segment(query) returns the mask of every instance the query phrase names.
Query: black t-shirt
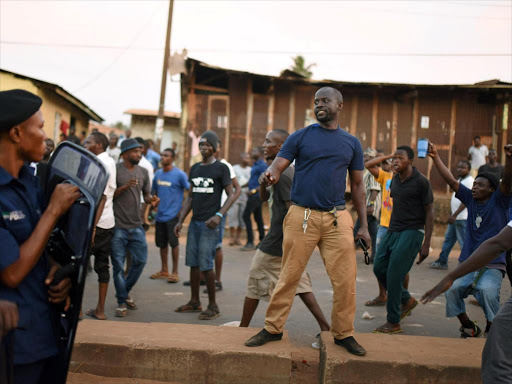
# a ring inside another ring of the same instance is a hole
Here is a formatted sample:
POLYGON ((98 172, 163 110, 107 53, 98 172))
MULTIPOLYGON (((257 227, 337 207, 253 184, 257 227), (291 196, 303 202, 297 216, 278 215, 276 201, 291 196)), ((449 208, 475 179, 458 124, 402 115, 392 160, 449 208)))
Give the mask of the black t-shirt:
POLYGON ((493 167, 488 164, 483 164, 478 170, 479 174, 481 172, 488 172, 495 175, 498 179, 499 180, 501 180, 503 176, 504 169, 503 165, 499 164, 496 165, 496 167, 493 167))
POLYGON ((291 188, 295 170, 293 166, 289 166, 281 175, 278 183, 273 186, 272 199, 272 214, 271 223, 269 231, 258 248, 263 252, 273 256, 282 256, 283 230, 283 222, 288 210, 288 204, 291 199, 291 188))
POLYGON ((391 196, 393 200, 393 209, 388 232, 399 232, 410 229, 424 229, 426 219, 425 206, 433 203, 433 192, 429 180, 413 167, 413 172, 411 176, 402 182, 398 173, 393 178, 391 184, 391 196))
POLYGON ((230 176, 229 168, 224 164, 219 161, 215 161, 214 163, 206 165, 199 163, 194 164, 190 170, 189 179, 191 185, 192 207, 193 215, 191 220, 205 221, 215 215, 221 207, 221 200, 222 192, 226 186, 232 183, 230 176))

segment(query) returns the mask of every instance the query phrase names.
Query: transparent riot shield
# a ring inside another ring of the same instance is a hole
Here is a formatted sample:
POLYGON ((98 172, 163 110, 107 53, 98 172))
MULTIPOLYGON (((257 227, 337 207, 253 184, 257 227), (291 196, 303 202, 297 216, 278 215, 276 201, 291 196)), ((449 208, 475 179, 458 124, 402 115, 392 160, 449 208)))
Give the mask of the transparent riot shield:
POLYGON ((62 373, 58 384, 66 382, 67 375, 81 306, 86 274, 86 264, 93 231, 96 211, 109 177, 108 172, 99 159, 93 154, 81 147, 69 142, 63 142, 57 148, 49 161, 44 186, 47 204, 57 184, 62 183, 70 183, 79 187, 81 195, 71 207, 67 213, 60 218, 51 236, 47 249, 49 256, 63 267, 56 272, 53 283, 56 284, 68 276, 72 281, 72 287, 70 295, 71 305, 67 311, 63 311, 64 305, 59 312, 59 328, 60 346, 63 352, 62 373))

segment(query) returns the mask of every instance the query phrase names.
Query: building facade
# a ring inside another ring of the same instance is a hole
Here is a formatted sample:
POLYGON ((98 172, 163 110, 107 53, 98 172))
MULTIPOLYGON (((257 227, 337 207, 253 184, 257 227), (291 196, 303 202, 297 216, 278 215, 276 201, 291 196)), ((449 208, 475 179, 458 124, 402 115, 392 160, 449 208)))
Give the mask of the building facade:
MULTIPOLYGON (((427 138, 436 144, 444 162, 454 171, 459 160, 467 158, 467 152, 474 136, 479 135, 488 147, 497 149, 499 158, 504 160, 503 145, 512 141, 512 84, 495 80, 469 85, 434 85, 342 82, 309 80, 291 71, 284 71, 280 77, 267 76, 215 67, 189 58, 186 63, 187 73, 182 75, 182 115, 181 126, 182 136, 186 141, 185 165, 190 153, 190 141, 187 133, 193 129, 201 132, 210 129, 215 131, 226 148, 225 155, 230 162, 237 163, 241 153, 263 144, 266 133, 273 129, 284 129, 291 133, 314 122, 313 103, 315 91, 324 86, 331 86, 340 90, 344 98, 344 105, 339 122, 341 127, 358 138, 364 148, 369 147, 389 153, 402 144, 416 148, 418 138, 427 138)), ((447 192, 447 186, 436 171, 432 171, 432 162, 428 159, 415 159, 415 166, 430 179, 436 192, 447 192)))

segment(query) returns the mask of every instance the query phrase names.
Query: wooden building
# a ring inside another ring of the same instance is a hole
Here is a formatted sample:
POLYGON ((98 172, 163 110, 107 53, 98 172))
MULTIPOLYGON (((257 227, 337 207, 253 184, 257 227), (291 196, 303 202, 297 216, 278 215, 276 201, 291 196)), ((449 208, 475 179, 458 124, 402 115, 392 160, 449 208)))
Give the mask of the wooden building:
MULTIPOLYGON (((191 130, 214 130, 223 142, 227 159, 233 163, 238 162, 240 153, 262 144, 268 131, 274 129, 285 129, 291 133, 314 122, 313 101, 316 90, 323 86, 331 86, 340 90, 344 98, 344 104, 339 123, 341 127, 359 139, 363 148, 370 147, 389 153, 400 145, 409 145, 415 149, 418 138, 427 138, 436 144, 444 162, 454 171, 459 159, 465 159, 473 137, 479 135, 488 147, 497 149, 499 158, 504 160, 503 145, 512 142, 512 84, 494 80, 468 85, 432 85, 377 83, 360 83, 324 80, 309 80, 296 73, 286 70, 278 77, 267 76, 215 67, 189 58, 186 63, 187 73, 182 75, 182 110, 181 131, 187 142, 184 164, 188 170, 188 157, 190 153, 190 143, 187 132, 191 130)), ((428 159, 416 159, 415 163, 418 169, 430 178, 435 190, 439 192, 447 191, 447 187, 437 172, 431 172, 432 162, 428 159)))

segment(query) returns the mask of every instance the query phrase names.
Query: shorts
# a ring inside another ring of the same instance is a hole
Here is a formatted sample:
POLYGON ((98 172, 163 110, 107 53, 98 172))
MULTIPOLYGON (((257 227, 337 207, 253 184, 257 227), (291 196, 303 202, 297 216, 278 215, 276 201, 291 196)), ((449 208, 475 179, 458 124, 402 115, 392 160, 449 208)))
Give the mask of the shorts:
MULTIPOLYGON (((246 297, 265 301, 269 301, 272 295, 272 293, 279 279, 281 268, 282 257, 269 255, 258 249, 253 258, 249 274, 246 293, 246 297)), ((312 292, 312 285, 309 275, 305 271, 301 277, 297 287, 296 294, 312 292)))
POLYGON ((109 229, 103 229, 96 226, 96 234, 94 240, 94 246, 92 246, 88 256, 94 255, 94 269, 98 276, 98 283, 108 283, 110 275, 109 272, 109 259, 111 252, 111 241, 114 232, 113 228, 109 229))
POLYGON ((173 248, 177 247, 179 245, 179 241, 174 232, 174 228, 178 222, 178 217, 173 219, 166 222, 155 222, 155 243, 158 248, 166 248, 168 244, 173 248))
POLYGON ((225 216, 221 218, 221 221, 219 225, 219 233, 218 242, 215 249, 221 249, 222 247, 222 243, 225 229, 226 221, 226 216, 225 216))
MULTIPOLYGON (((240 197, 230 208, 227 213, 228 220, 228 224, 229 228, 246 228, 243 220, 243 214, 246 205, 247 199, 242 200, 244 201, 238 201, 242 199, 240 197)), ((242 193, 246 193, 243 190, 242 193)))
POLYGON ((186 257, 185 264, 189 267, 198 267, 202 271, 209 271, 213 269, 215 254, 215 248, 218 242, 219 234, 219 227, 212 229, 207 227, 204 221, 191 220, 188 229, 186 249, 186 257))

